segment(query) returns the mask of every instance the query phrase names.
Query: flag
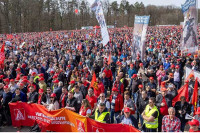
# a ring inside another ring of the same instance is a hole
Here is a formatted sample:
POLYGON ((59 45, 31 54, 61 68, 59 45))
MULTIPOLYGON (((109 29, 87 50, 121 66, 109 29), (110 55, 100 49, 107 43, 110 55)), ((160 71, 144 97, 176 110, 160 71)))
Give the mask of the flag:
POLYGON ((134 27, 133 36, 132 51, 132 57, 134 60, 139 53, 141 55, 141 59, 143 60, 145 52, 145 47, 146 33, 150 17, 151 16, 137 16, 136 14, 135 18, 134 27))
POLYGON ((185 96, 187 102, 189 102, 189 96, 188 87, 188 83, 187 83, 181 87, 178 91, 178 95, 172 100, 172 106, 174 106, 176 102, 180 101, 180 97, 183 96, 185 96))
POLYGON ((98 90, 98 85, 96 81, 96 75, 94 71, 93 76, 91 82, 90 87, 92 87, 97 90, 98 90))
POLYGON ((111 52, 110 52, 108 60, 108 65, 110 65, 111 61, 111 52))
POLYGON ((0 69, 3 69, 4 67, 5 54, 4 51, 5 43, 3 43, 3 44, 0 51, 0 69))
POLYGON ((198 49, 197 34, 197 28, 196 28, 198 25, 198 11, 197 0, 186 0, 184 4, 182 6, 182 11, 184 16, 183 31, 181 39, 182 42, 180 43, 181 45, 181 50, 185 52, 192 53, 193 53, 198 49))
POLYGON ((99 24, 101 29, 102 43, 104 46, 109 42, 109 36, 106 23, 104 16, 103 11, 102 5, 100 0, 94 0, 96 1, 92 4, 91 9, 95 12, 96 16, 96 18, 99 24))
POLYGON ((192 103, 190 103, 194 106, 194 110, 195 112, 197 108, 198 94, 198 82, 196 77, 193 93, 192 98, 192 103))

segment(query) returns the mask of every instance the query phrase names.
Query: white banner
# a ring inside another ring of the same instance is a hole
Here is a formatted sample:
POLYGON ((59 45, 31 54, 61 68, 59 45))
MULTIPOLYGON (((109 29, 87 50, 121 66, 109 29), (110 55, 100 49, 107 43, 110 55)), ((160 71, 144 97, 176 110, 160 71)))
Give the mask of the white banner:
POLYGON ((197 36, 197 29, 198 19, 197 0, 186 0, 186 1, 182 6, 182 10, 184 17, 183 30, 181 46, 181 51, 182 49, 183 53, 193 53, 198 49, 197 36))
POLYGON ((135 59, 138 53, 139 54, 140 54, 142 61, 144 56, 145 51, 145 47, 146 33, 150 17, 151 16, 137 16, 136 14, 135 19, 134 26, 133 37, 132 52, 132 58, 135 59))
POLYGON ((92 5, 91 7, 94 12, 95 12, 96 16, 96 18, 101 28, 101 34, 103 41, 102 39, 102 44, 105 46, 109 41, 109 36, 106 23, 103 12, 102 5, 100 0, 95 0, 95 1, 92 5))
POLYGON ((190 74, 191 73, 193 73, 195 78, 197 77, 199 82, 200 82, 200 72, 198 71, 193 70, 190 68, 186 67, 185 71, 186 70, 185 76, 185 80, 190 74))

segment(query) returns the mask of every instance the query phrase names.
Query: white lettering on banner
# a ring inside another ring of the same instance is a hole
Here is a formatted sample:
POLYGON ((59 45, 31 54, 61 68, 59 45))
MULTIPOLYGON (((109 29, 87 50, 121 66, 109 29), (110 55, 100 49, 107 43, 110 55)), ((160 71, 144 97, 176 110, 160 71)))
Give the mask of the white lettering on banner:
POLYGON ((68 121, 67 122, 65 116, 57 117, 47 116, 42 113, 36 112, 36 114, 35 112, 36 116, 32 116, 28 115, 28 117, 29 119, 38 120, 42 122, 47 122, 45 123, 52 124, 62 125, 66 124, 74 127, 76 126, 72 123, 68 121))

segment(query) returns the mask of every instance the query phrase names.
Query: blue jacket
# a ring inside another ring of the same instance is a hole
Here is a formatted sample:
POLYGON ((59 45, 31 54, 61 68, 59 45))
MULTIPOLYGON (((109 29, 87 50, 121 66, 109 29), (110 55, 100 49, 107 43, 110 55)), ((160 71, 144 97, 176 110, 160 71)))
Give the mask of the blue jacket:
POLYGON ((129 69, 128 72, 129 78, 131 78, 133 74, 136 74, 137 72, 134 68, 133 69, 129 69))
MULTIPOLYGON (((27 102, 27 98, 26 94, 21 91, 20 92, 20 98, 22 102, 27 102)), ((14 98, 16 94, 15 92, 12 97, 14 98)))

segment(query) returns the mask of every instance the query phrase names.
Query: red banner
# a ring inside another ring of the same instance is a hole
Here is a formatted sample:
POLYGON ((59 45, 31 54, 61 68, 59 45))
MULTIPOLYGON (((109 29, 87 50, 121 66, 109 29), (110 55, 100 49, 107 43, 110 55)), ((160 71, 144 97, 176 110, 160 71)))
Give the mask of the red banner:
POLYGON ((95 131, 104 132, 138 132, 140 131, 133 127, 128 125, 116 124, 106 124, 97 122, 89 118, 79 115, 78 114, 64 108, 58 110, 52 111, 48 111, 44 106, 36 104, 29 104, 21 102, 17 102, 19 103, 13 103, 9 104, 10 108, 11 115, 12 121, 12 125, 16 127, 23 126, 33 126, 35 122, 39 123, 40 128, 44 131, 66 132, 97 132, 95 131))

